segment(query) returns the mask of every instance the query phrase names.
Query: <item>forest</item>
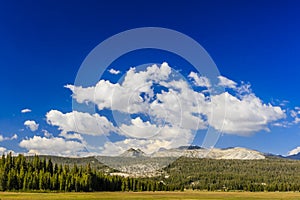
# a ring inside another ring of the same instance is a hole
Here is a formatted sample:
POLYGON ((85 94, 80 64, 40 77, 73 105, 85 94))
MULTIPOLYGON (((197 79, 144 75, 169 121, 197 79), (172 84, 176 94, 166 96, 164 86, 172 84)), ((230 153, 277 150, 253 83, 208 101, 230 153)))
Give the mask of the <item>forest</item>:
POLYGON ((156 177, 142 178, 133 178, 118 176, 112 176, 107 173, 88 163, 77 165, 76 163, 68 164, 54 163, 51 158, 35 156, 30 158, 23 155, 14 156, 10 153, 0 158, 0 191, 49 191, 78 192, 82 191, 86 192, 99 191, 167 191, 184 190, 188 189, 193 190, 222 191, 299 191, 300 187, 300 161, 270 157, 264 160, 221 160, 188 158, 180 158, 162 170, 162 174, 156 177))
POLYGON ((34 191, 38 190, 43 191, 63 191, 68 192, 73 191, 78 192, 82 191, 86 192, 97 191, 146 191, 167 190, 166 186, 161 183, 158 183, 154 180, 148 179, 126 178, 119 176, 114 176, 106 175, 100 171, 92 168, 90 164, 78 166, 75 164, 71 165, 65 164, 65 165, 54 163, 49 159, 44 158, 40 159, 37 155, 32 159, 28 159, 21 154, 15 157, 10 153, 6 155, 2 155, 0 162, 0 191, 34 191))

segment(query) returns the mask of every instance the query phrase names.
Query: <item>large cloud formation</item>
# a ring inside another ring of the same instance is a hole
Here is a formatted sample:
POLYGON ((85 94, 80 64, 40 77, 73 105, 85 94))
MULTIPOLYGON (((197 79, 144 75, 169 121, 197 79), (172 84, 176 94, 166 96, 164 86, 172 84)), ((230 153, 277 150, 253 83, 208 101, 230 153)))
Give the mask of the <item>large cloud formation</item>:
POLYGON ((57 155, 72 155, 76 154, 84 149, 84 145, 82 143, 74 141, 67 141, 63 138, 59 137, 48 138, 39 136, 33 136, 35 137, 29 139, 25 139, 20 142, 20 146, 29 150, 28 154, 41 154, 50 155, 48 154, 57 155))
MULTIPOLYGON (((171 148, 191 144, 196 131, 206 129, 210 126, 216 130, 221 131, 226 134, 233 134, 242 136, 250 135, 262 130, 269 131, 270 124, 286 117, 285 111, 280 107, 265 103, 251 91, 250 85, 243 82, 239 84, 229 78, 222 76, 217 77, 219 82, 216 86, 225 88, 223 92, 206 95, 214 87, 208 78, 194 72, 189 72, 190 81, 183 78, 166 63, 152 65, 141 71, 131 67, 120 83, 113 83, 108 80, 101 80, 94 86, 86 87, 71 85, 64 86, 72 91, 72 97, 78 104, 94 104, 99 111, 109 110, 121 117, 113 119, 107 116, 76 111, 65 113, 55 110, 49 111, 46 115, 47 121, 50 125, 57 126, 62 132, 61 136, 67 137, 68 133, 77 134, 78 138, 84 141, 79 135, 108 136, 112 133, 122 136, 122 140, 106 142, 102 148, 102 153, 112 154, 121 153, 131 147, 140 148, 147 153, 151 153, 161 148, 171 148)), ((52 144, 53 140, 63 143, 62 139, 40 138, 36 137, 22 142, 23 147, 42 152, 38 147, 29 145, 35 140, 52 144)))
POLYGON ((222 130, 224 133, 242 135, 248 135, 262 130, 269 131, 268 125, 272 122, 281 119, 285 117, 285 113, 280 107, 274 106, 270 104, 265 104, 257 97, 253 94, 246 95, 241 99, 231 95, 227 92, 211 97, 211 104, 215 105, 214 120, 209 124, 218 130, 222 130), (223 119, 219 114, 225 109, 218 106, 221 101, 223 101, 226 100, 226 117, 223 119))
POLYGON ((84 134, 95 135, 106 135, 111 131, 115 129, 111 122, 109 122, 107 118, 98 114, 97 113, 92 115, 88 113, 86 113, 75 111, 68 113, 65 114, 57 110, 50 110, 46 115, 47 123, 54 126, 58 126, 59 130, 63 131, 64 133, 71 132, 75 132, 84 134))

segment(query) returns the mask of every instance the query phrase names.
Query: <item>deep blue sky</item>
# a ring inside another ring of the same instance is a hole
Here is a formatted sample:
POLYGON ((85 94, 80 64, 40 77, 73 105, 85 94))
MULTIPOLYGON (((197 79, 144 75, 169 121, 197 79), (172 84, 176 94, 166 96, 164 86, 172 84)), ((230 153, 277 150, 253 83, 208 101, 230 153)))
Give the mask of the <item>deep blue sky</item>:
MULTIPOLYGON (((24 136, 32 136, 31 131, 19 132, 25 120, 30 119, 36 120, 42 126, 45 113, 52 109, 57 109, 64 112, 71 111, 72 104, 69 91, 62 87, 66 84, 73 83, 77 72, 83 60, 94 47, 107 38, 122 31, 139 27, 155 26, 173 29, 181 32, 191 37, 200 43, 209 53, 217 65, 221 74, 233 80, 250 82, 256 95, 266 102, 278 100, 289 100, 289 108, 300 105, 300 58, 299 54, 300 50, 300 4, 296 1, 241 1, 237 0, 221 1, 78 1, 69 1, 2 1, 0 9, 0 133, 4 136, 10 136, 16 133, 20 139, 11 142, 5 141, 2 146, 13 149, 24 136), (30 108, 34 112, 24 115, 19 112, 24 108, 30 108)), ((264 132, 248 138, 235 136, 222 138, 219 142, 221 147, 230 146, 245 146, 263 151, 284 154, 288 151, 300 145, 300 139, 299 126, 294 126, 288 129, 278 128, 269 133, 264 132)))

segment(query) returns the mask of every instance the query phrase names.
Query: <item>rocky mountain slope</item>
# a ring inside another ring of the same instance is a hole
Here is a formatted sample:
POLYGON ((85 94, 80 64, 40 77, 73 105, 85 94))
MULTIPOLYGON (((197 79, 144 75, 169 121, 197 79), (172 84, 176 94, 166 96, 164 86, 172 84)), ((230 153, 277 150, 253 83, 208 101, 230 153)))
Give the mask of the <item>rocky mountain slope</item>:
POLYGON ((300 153, 292 155, 285 157, 289 159, 300 160, 300 153))
POLYGON ((178 157, 199 158, 223 159, 254 160, 261 159, 265 159, 265 157, 263 153, 257 151, 239 147, 223 149, 219 149, 215 148, 211 149, 205 149, 200 147, 194 146, 190 147, 182 147, 171 149, 163 149, 150 155, 145 154, 144 152, 139 149, 136 150, 132 148, 126 151, 122 154, 121 153, 120 157, 147 157, 156 158, 169 157, 173 157, 180 158, 178 157))
POLYGON ((143 157, 147 155, 142 151, 139 149, 129 148, 131 149, 129 149, 120 155, 122 157, 143 157))

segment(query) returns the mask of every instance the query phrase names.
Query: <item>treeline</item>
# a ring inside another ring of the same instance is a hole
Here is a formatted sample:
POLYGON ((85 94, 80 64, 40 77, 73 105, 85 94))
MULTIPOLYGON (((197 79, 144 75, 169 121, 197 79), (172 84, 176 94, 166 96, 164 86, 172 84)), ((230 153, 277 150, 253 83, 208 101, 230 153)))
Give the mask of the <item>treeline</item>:
MULTIPOLYGON (((7 156, 3 155, 0 161, 0 191, 31 191, 35 190, 46 191, 75 191, 77 192, 82 191, 86 192, 93 191, 146 191, 167 190, 171 189, 161 182, 148 179, 126 178, 119 176, 110 176, 91 168, 90 164, 83 166, 77 166, 75 163, 74 166, 53 164, 51 159, 40 159, 37 155, 32 159, 28 159, 22 155, 15 157, 10 152, 7 156)), ((173 190, 178 188, 173 187, 173 190)))
POLYGON ((269 158, 262 160, 225 160, 207 159, 185 158, 181 158, 164 169, 170 176, 169 178, 164 180, 166 184, 177 183, 184 186, 187 189, 203 190, 214 191, 218 190, 227 191, 237 190, 248 191, 300 191, 300 161, 294 160, 275 158, 269 158))

